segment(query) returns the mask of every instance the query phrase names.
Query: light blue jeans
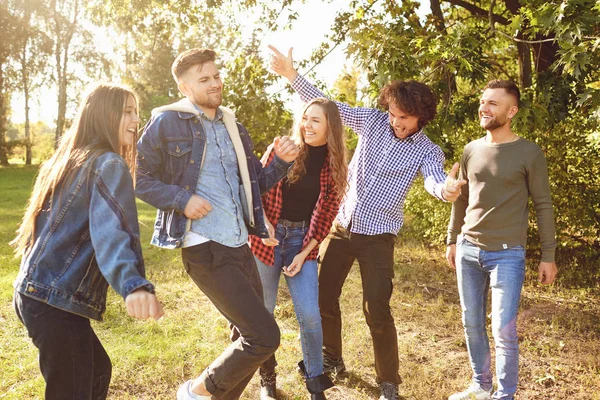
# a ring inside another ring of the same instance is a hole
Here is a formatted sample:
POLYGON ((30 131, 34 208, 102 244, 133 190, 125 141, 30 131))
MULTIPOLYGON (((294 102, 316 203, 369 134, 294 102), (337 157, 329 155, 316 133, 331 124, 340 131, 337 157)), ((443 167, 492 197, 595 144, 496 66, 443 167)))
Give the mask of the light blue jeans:
POLYGON ((486 312, 488 291, 491 286, 492 298, 491 312, 492 318, 492 333, 494 337, 496 352, 496 372, 499 386, 493 396, 494 399, 513 399, 517 388, 518 372, 518 341, 516 323, 520 298, 525 272, 525 248, 519 246, 497 251, 485 251, 464 239, 457 244, 456 262, 458 286, 462 310, 462 317, 470 360, 473 371, 473 381, 486 391, 492 388, 491 358, 488 335, 486 329, 486 312))
MULTIPOLYGON (((301 271, 291 278, 284 275, 289 288, 300 329, 300 334, 304 363, 306 370, 307 378, 313 378, 323 374, 323 362, 322 349, 323 341, 321 320, 318 302, 318 273, 316 260, 309 260, 304 262, 301 271)), ((265 304, 267 310, 273 313, 276 304, 279 281, 283 266, 288 266, 296 255, 301 251, 303 239, 308 230, 308 226, 301 228, 291 228, 279 224, 275 228, 276 232, 275 236, 279 243, 274 249, 274 266, 268 266, 255 257, 262 285, 265 304)), ((273 372, 276 364, 274 357, 261 366, 261 372, 265 373, 273 372)))

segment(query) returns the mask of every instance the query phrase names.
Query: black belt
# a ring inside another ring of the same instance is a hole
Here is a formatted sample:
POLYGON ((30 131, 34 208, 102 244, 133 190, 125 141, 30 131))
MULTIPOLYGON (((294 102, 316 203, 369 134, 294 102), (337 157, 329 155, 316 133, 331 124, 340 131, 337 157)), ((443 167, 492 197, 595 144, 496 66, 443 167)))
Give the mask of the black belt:
POLYGON ((281 218, 278 220, 278 224, 279 224, 286 227, 293 228, 303 228, 309 226, 310 222, 311 221, 301 221, 295 222, 297 221, 290 221, 286 219, 281 218))

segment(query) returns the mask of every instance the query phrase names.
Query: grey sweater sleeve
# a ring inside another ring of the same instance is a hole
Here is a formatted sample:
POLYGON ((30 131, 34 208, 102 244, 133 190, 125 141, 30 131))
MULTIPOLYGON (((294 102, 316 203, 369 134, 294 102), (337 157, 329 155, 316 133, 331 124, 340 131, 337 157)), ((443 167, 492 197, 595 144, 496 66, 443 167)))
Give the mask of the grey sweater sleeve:
POLYGON ((556 241, 555 234, 555 226, 552 202, 550 190, 548 173, 546 161, 544 155, 541 151, 531 162, 527 177, 527 183, 531 198, 533 202, 537 220, 542 253, 541 261, 548 262, 555 262, 555 256, 556 241))

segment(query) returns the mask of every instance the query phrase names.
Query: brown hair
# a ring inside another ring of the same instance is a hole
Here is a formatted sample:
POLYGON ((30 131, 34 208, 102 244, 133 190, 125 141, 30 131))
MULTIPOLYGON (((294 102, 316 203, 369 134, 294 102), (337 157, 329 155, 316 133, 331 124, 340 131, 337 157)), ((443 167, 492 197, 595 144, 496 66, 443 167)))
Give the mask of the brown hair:
POLYGON ((410 81, 393 81, 382 88, 379 98, 379 103, 387 112, 389 109, 389 105, 393 104, 409 115, 419 117, 418 123, 419 129, 422 128, 435 118, 436 112, 437 100, 428 85, 412 80, 410 81))
POLYGON ((200 66, 207 62, 214 62, 216 58, 216 52, 210 49, 202 49, 194 48, 180 53, 173 62, 171 69, 172 74, 176 82, 178 82, 182 75, 192 67, 196 66, 200 66))
POLYGON ((82 102, 71 127, 62 137, 58 146, 52 157, 41 165, 21 224, 17 232, 17 236, 10 244, 15 247, 15 253, 21 254, 28 250, 32 244, 34 237, 36 219, 42 209, 44 202, 48 199, 52 202, 56 190, 61 183, 65 182, 65 187, 74 178, 81 167, 88 161, 90 166, 97 157, 106 152, 111 151, 123 156, 129 167, 133 178, 135 174, 135 164, 136 146, 119 146, 119 133, 125 105, 129 96, 133 96, 137 103, 137 97, 134 92, 127 88, 112 84, 99 84, 91 89, 82 102))
POLYGON ((506 80, 502 80, 496 79, 497 80, 492 80, 487 83, 483 90, 490 89, 496 89, 500 88, 505 90, 509 94, 513 96, 517 101, 518 106, 520 102, 520 91, 518 87, 514 82, 506 80))
MULTIPOLYGON (((345 139, 345 132, 337 105, 332 101, 326 98, 316 98, 307 103, 302 114, 303 116, 311 105, 318 105, 323 111, 325 115, 327 123, 327 147, 329 158, 329 165, 330 171, 334 185, 335 194, 339 200, 345 195, 347 184, 347 161, 345 139)), ((299 120, 294 129, 292 136, 299 148, 299 153, 294 163, 288 172, 287 178, 289 183, 293 183, 297 181, 306 174, 306 169, 305 162, 307 155, 307 147, 302 130, 302 119, 299 120)))

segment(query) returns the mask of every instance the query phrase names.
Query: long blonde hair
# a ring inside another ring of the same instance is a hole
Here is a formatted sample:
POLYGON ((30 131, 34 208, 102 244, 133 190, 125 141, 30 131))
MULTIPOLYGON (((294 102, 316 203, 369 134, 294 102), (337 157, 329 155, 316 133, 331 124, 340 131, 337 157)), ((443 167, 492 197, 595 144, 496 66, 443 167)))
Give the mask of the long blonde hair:
POLYGON ((71 127, 62 137, 58 146, 52 157, 41 165, 21 224, 17 232, 17 236, 10 244, 14 247, 17 255, 25 253, 33 243, 36 226, 36 220, 46 200, 52 202, 56 195, 55 191, 63 183, 63 187, 67 187, 84 163, 89 161, 91 165, 97 157, 106 152, 113 152, 122 155, 129 167, 133 178, 135 174, 135 162, 136 148, 135 143, 131 146, 120 146, 119 141, 119 133, 125 105, 130 95, 137 101, 137 97, 134 92, 127 88, 112 84, 99 84, 92 88, 82 102, 71 127))
MULTIPOLYGON (((347 171, 348 171, 345 141, 345 133, 343 125, 337 105, 332 101, 326 98, 321 97, 314 99, 307 103, 303 111, 302 115, 306 114, 307 109, 313 105, 319 106, 323 111, 325 115, 327 123, 327 147, 329 158, 329 165, 330 171, 334 185, 334 189, 339 200, 344 196, 347 188, 347 171)), ((289 169, 287 177, 290 184, 297 181, 306 174, 306 169, 305 162, 308 152, 303 133, 303 123, 301 117, 300 120, 295 126, 292 136, 299 148, 299 153, 292 167, 289 169)))

